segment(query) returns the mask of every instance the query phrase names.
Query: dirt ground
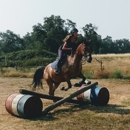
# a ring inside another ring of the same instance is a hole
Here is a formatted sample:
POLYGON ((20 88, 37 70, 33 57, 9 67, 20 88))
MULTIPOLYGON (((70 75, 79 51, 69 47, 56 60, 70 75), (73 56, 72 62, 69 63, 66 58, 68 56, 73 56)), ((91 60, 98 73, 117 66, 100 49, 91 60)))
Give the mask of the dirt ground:
MULTIPOLYGON (((21 130, 25 128, 22 126, 20 126, 20 122, 24 120, 23 119, 13 116, 8 113, 5 108, 5 102, 8 96, 14 93, 19 93, 19 89, 25 89, 30 90, 29 85, 31 84, 32 80, 32 78, 0 78, 0 130, 13 130, 18 129, 20 128, 21 130), (16 122, 18 123, 15 123, 16 122)), ((108 104, 115 105, 122 107, 124 109, 130 109, 130 81, 128 80, 122 80, 104 79, 100 79, 96 80, 91 80, 92 83, 97 82, 98 82, 98 86, 107 88, 110 94, 110 98, 108 104), (126 103, 128 104, 124 104, 124 102, 126 103)), ((79 88, 73 87, 67 91, 62 91, 59 89, 63 86, 67 86, 67 84, 65 83, 61 83, 57 90, 56 89, 55 94, 56 96, 65 97, 74 92, 79 88)), ((44 90, 40 89, 40 88, 35 91, 37 92, 47 94, 48 94, 48 88, 44 82, 43 87, 44 85, 44 90)), ((42 99, 43 103, 43 109, 47 107, 48 105, 52 104, 52 100, 42 99)), ((74 79, 70 81, 72 82, 72 84, 79 82, 80 79, 74 79)), ((64 105, 62 105, 52 110, 53 112, 58 109, 63 107, 67 107, 64 105)))

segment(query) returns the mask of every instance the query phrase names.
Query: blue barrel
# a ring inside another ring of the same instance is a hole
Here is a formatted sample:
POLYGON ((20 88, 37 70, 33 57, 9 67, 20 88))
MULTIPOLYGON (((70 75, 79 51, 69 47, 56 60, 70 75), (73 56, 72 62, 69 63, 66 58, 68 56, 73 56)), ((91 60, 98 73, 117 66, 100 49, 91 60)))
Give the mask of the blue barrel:
POLYGON ((93 87, 91 90, 91 95, 90 96, 91 102, 93 105, 97 105, 104 106, 108 104, 110 96, 108 89, 106 87, 102 87, 96 86, 98 87, 93 87))
POLYGON ((21 117, 26 118, 30 118, 40 116, 42 112, 43 106, 43 104, 40 98, 37 97, 32 95, 16 94, 11 94, 7 99, 5 105, 6 109, 10 114, 21 117))
MULTIPOLYGON (((110 96, 108 89, 104 87, 102 87, 96 86, 88 90, 83 93, 82 93, 79 95, 77 97, 78 100, 81 100, 87 103, 87 104, 91 104, 100 106, 104 106, 108 104, 110 96)), ((84 88, 82 87, 86 87, 86 85, 82 85, 79 89, 84 88)))

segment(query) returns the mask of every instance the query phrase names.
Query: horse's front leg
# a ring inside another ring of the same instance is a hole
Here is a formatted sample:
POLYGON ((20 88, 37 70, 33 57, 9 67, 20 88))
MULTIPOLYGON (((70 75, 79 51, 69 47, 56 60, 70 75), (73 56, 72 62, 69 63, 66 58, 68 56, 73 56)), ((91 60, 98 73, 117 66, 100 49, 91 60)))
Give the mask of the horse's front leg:
POLYGON ((69 79, 67 82, 68 86, 69 87, 64 90, 66 91, 71 88, 72 88, 72 85, 69 79))
POLYGON ((91 81, 87 81, 85 76, 81 73, 80 73, 78 77, 82 78, 82 80, 78 83, 74 84, 74 86, 79 87, 83 84, 88 84, 86 85, 91 84, 91 81))
POLYGON ((61 90, 65 90, 66 91, 72 87, 72 85, 70 81, 70 80, 65 81, 67 82, 68 86, 67 88, 63 87, 62 86, 61 90))

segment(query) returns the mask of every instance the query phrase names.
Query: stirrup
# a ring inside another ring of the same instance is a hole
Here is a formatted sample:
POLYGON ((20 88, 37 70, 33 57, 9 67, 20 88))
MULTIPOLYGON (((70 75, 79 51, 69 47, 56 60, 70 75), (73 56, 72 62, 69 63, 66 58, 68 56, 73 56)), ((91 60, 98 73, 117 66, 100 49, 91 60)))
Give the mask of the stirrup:
POLYGON ((56 75, 57 73, 57 76, 60 72, 60 69, 56 68, 54 71, 56 75))

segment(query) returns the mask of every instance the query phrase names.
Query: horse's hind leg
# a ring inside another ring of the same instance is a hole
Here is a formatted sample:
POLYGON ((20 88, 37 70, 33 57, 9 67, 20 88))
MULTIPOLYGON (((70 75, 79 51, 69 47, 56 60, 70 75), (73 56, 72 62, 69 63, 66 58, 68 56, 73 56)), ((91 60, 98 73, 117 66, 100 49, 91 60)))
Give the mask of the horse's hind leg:
POLYGON ((49 88, 49 95, 53 95, 54 97, 54 93, 55 91, 59 85, 59 83, 55 83, 51 78, 47 78, 49 79, 46 79, 46 82, 49 88))
MULTIPOLYGON (((46 81, 49 88, 49 95, 54 96, 54 93, 57 88, 59 85, 59 83, 56 83, 51 80, 48 80, 46 81)), ((58 101, 54 99, 53 102, 54 102, 58 101)))
MULTIPOLYGON (((53 91, 52 89, 53 95, 55 91, 58 87, 60 83, 58 83, 54 82, 53 85, 53 91)), ((56 102, 58 100, 54 99, 53 102, 56 102)))
POLYGON ((51 95, 54 95, 53 86, 53 82, 49 80, 46 81, 46 82, 49 88, 49 93, 47 94, 51 95))

